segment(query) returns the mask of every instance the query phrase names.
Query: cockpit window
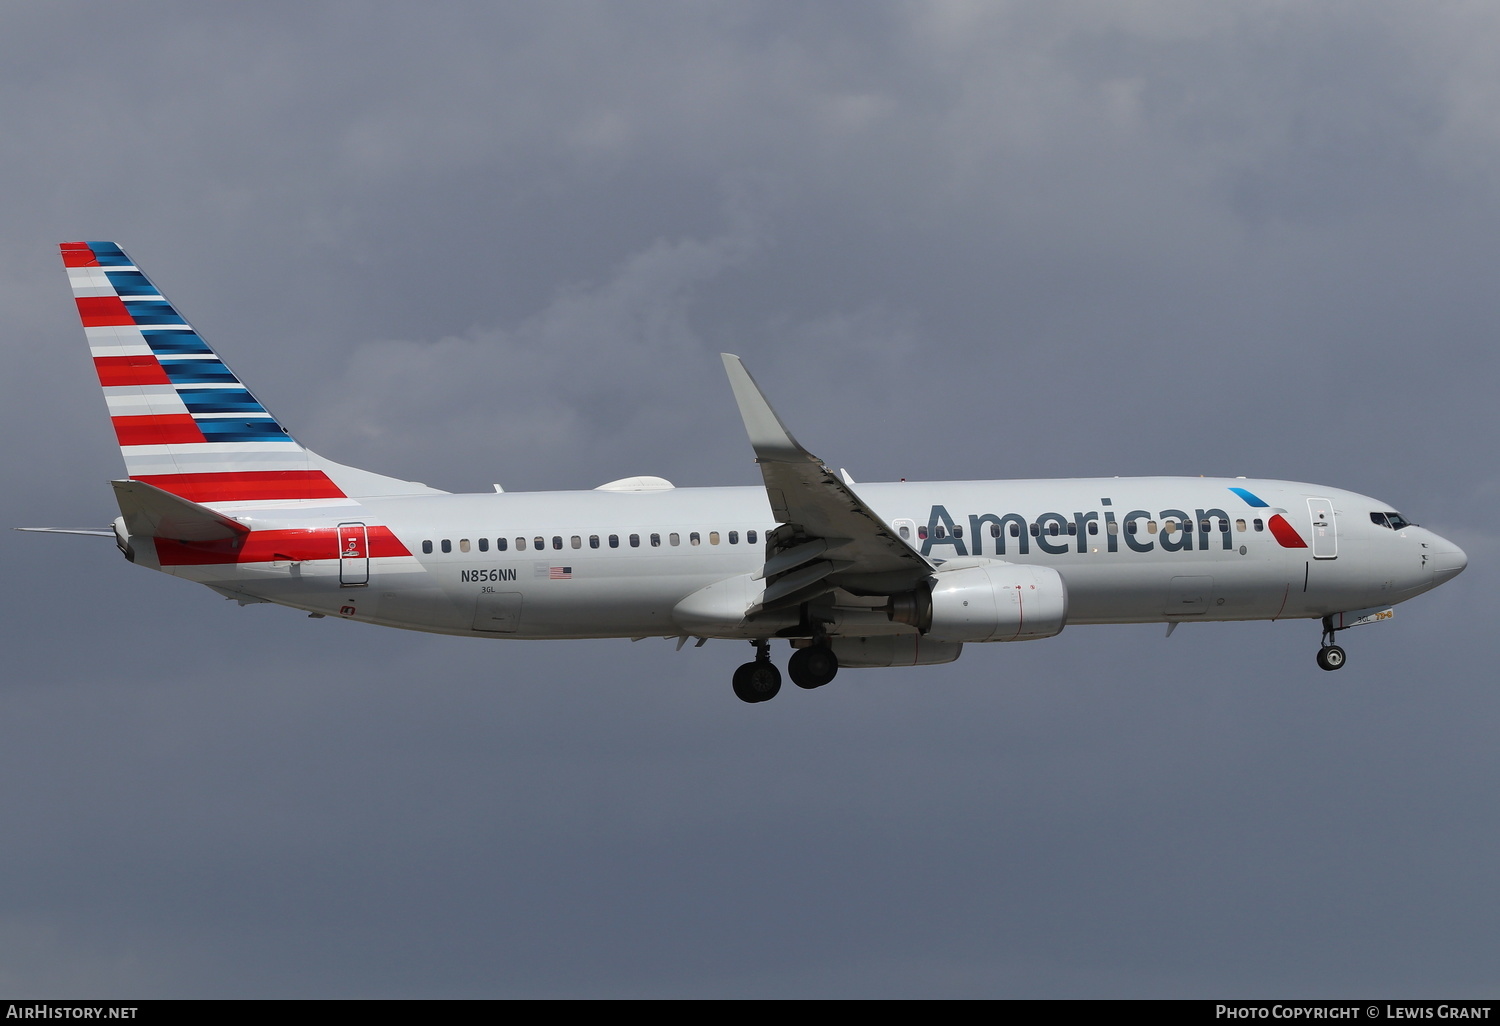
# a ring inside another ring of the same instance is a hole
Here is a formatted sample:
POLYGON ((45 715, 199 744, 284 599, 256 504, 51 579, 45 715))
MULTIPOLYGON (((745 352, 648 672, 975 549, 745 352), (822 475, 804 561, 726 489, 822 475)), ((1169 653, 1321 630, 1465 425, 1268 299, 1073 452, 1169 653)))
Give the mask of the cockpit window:
POLYGON ((1370 516, 1372 523, 1390 528, 1394 530, 1399 530, 1416 525, 1405 518, 1396 511, 1385 511, 1383 512, 1371 512, 1370 516))
POLYGON ((1373 523, 1380 526, 1389 526, 1385 513, 1381 512, 1370 512, 1370 518, 1373 523))

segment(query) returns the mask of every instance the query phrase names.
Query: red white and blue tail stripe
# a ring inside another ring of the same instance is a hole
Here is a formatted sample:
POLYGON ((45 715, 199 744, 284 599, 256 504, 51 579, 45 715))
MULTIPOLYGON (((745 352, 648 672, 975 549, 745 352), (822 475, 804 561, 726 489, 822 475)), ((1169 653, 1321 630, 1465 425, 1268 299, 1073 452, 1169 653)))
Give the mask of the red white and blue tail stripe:
POLYGON ((221 360, 177 310, 117 245, 107 242, 61 243, 61 252, 129 476, 200 504, 276 502, 291 500, 338 500, 357 495, 431 493, 431 488, 341 467, 300 446, 221 360))

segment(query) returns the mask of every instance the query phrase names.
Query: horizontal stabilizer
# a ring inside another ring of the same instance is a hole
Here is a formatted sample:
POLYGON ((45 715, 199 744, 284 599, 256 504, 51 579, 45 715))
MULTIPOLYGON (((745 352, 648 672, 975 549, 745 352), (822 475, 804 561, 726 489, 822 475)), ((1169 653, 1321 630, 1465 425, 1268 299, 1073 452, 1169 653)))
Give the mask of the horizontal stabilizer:
POLYGON ((67 529, 36 527, 18 527, 13 530, 35 533, 47 533, 69 535, 96 536, 114 538, 114 532, 109 529, 67 529))
POLYGON ((126 526, 131 535, 186 541, 210 541, 234 538, 249 534, 249 527, 215 511, 144 482, 116 480, 111 482, 126 526))

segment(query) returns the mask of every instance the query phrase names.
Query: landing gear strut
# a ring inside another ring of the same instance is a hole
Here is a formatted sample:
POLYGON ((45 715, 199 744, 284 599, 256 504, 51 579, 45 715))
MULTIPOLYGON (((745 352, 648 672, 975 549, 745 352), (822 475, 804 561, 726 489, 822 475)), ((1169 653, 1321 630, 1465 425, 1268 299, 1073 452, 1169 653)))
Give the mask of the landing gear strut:
POLYGON ((776 696, 781 686, 781 673, 769 659, 769 642, 762 638, 753 642, 756 649, 756 657, 754 661, 743 664, 735 672, 732 679, 734 694, 744 702, 753 703, 766 701, 776 696))
POLYGON ((1332 618, 1325 616, 1322 621, 1323 628, 1322 645, 1317 656, 1317 665, 1328 672, 1344 667, 1346 655, 1343 648, 1333 643, 1335 630, 1332 624, 1332 618))

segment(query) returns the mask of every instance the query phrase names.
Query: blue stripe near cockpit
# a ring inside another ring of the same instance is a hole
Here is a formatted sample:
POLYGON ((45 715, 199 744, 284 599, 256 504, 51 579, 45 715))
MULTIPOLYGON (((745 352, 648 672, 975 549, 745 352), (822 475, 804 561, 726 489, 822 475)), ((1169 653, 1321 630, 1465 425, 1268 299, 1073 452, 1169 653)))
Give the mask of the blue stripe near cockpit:
POLYGON ((1241 497, 1246 503, 1253 507, 1269 508, 1266 502, 1245 488, 1237 487, 1231 487, 1228 489, 1241 497))

